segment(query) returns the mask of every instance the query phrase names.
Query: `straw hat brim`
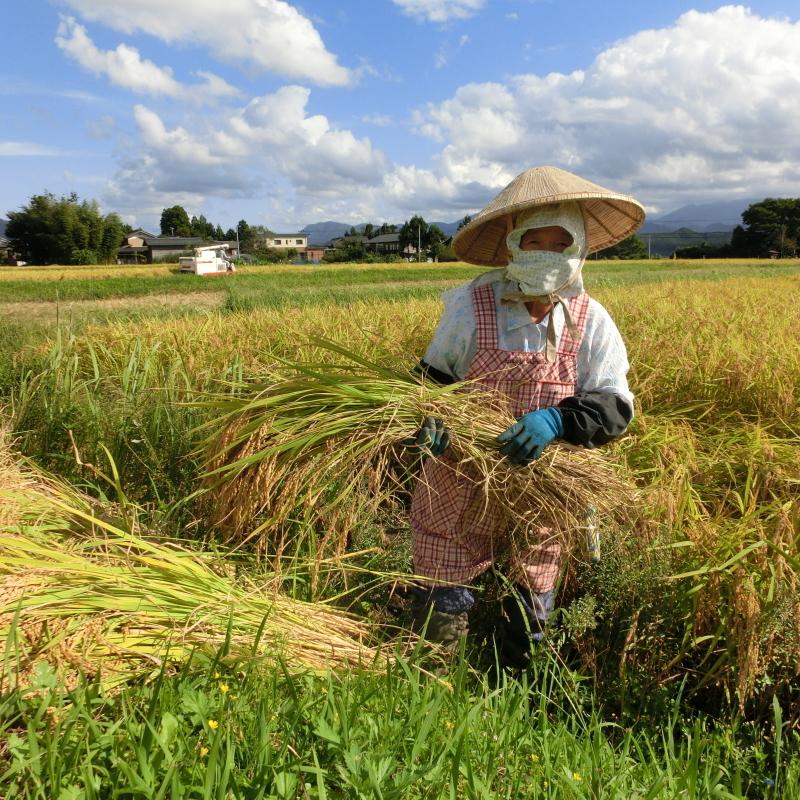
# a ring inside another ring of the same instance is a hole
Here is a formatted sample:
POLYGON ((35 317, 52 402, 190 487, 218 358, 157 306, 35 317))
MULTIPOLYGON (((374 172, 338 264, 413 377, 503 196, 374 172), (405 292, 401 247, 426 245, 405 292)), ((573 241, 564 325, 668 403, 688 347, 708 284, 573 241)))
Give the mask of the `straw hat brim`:
POLYGON ((516 178, 469 223, 456 233, 453 242, 454 251, 460 260, 482 266, 506 266, 509 262, 505 239, 509 230, 509 214, 513 220, 520 212, 540 206, 567 201, 579 202, 584 218, 588 253, 593 253, 611 246, 624 239, 640 227, 645 217, 645 209, 633 197, 613 192, 556 167, 541 167, 529 170, 516 178))

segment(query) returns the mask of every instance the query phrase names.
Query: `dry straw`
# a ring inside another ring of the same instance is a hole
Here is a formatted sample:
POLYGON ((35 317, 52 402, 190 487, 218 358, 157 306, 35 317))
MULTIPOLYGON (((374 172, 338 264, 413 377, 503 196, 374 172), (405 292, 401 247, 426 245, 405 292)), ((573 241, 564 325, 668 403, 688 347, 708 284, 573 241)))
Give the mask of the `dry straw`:
POLYGON ((315 338, 313 342, 326 360, 312 363, 289 363, 267 372, 258 384, 238 385, 231 394, 207 402, 217 412, 207 443, 206 498, 218 523, 235 539, 254 531, 264 552, 280 553, 293 522, 300 520, 313 524, 335 548, 342 551, 355 524, 383 504, 407 502, 416 460, 404 445, 427 415, 443 419, 452 433, 448 457, 460 476, 482 488, 485 509, 504 510, 510 531, 517 536, 540 527, 550 528, 572 554, 578 552, 588 506, 594 506, 609 519, 624 519, 634 507, 631 487, 616 464, 597 452, 555 445, 529 467, 513 467, 499 452, 496 437, 514 422, 505 400, 465 383, 443 386, 425 380, 413 371, 389 368, 325 339, 315 338), (261 518, 263 524, 253 529, 254 519, 261 518))
POLYGON ((146 539, 98 518, 84 499, 53 481, 40 479, 28 470, 17 468, 4 450, 0 506, 6 510, 0 529, 0 685, 27 687, 41 662, 48 662, 67 686, 76 684, 81 675, 96 676, 110 686, 183 663, 200 653, 212 658, 224 650, 227 658, 274 664, 280 660, 290 669, 315 669, 376 663, 366 624, 328 604, 300 602, 279 593, 274 575, 257 580, 231 576, 230 562, 225 569, 217 558, 170 543, 146 539))

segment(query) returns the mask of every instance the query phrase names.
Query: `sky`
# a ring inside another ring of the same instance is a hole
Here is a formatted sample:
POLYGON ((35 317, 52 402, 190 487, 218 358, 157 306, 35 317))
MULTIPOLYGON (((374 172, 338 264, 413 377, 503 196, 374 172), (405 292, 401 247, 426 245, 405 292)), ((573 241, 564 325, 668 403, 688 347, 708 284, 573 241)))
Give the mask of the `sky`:
POLYGON ((295 231, 312 222, 401 222, 418 212, 428 220, 454 221, 481 208, 519 172, 536 165, 556 165, 639 200, 654 217, 690 203, 772 196, 800 196, 800 8, 798 0, 755 1, 748 6, 662 0, 656 3, 586 0, 301 0, 0 0, 3 38, 0 83, 0 217, 43 192, 97 200, 104 212, 116 211, 129 224, 157 231, 161 209, 178 204, 226 229, 241 219, 279 231, 295 231))

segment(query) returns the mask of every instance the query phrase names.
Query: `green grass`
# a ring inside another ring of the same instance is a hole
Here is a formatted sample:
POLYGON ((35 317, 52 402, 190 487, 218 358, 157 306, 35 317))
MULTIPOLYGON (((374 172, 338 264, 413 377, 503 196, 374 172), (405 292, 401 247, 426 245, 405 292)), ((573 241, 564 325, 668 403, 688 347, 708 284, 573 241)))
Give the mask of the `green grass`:
POLYGON ((118 696, 104 696, 96 686, 83 684, 69 693, 56 686, 52 673, 41 669, 35 693, 26 699, 15 693, 0 699, 0 780, 4 798, 294 798, 470 798, 613 799, 793 798, 800 792, 797 734, 781 735, 779 711, 770 725, 759 728, 741 723, 719 724, 708 718, 682 719, 676 709, 659 720, 603 719, 594 708, 589 687, 543 649, 530 675, 519 681, 504 678, 498 686, 460 662, 436 679, 427 678, 412 661, 401 660, 381 677, 355 673, 319 677, 229 669, 215 665, 131 689, 118 696))

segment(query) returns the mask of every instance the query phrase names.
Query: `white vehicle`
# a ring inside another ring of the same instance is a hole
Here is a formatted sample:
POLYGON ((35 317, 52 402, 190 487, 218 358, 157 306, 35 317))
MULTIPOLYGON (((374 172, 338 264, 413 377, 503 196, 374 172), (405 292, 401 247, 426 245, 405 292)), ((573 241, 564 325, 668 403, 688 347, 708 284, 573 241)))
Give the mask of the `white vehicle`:
POLYGON ((179 257, 180 272, 201 275, 220 275, 235 273, 235 266, 228 257, 229 245, 211 245, 195 248, 193 257, 179 257))

